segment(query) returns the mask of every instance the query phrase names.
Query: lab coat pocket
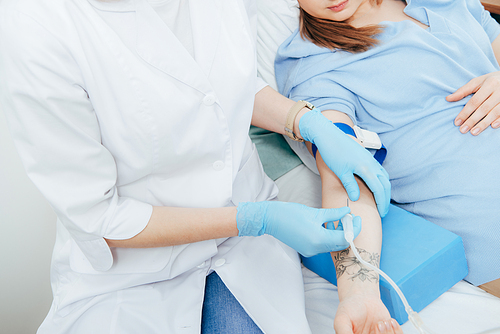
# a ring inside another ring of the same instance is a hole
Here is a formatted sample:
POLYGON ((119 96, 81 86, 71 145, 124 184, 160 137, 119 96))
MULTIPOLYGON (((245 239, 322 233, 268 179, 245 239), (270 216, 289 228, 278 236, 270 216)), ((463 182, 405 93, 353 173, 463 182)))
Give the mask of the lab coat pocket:
MULTIPOLYGON (((172 247, 163 247, 159 248, 145 248, 141 249, 129 248, 111 248, 111 252, 113 257, 113 263, 110 269, 105 272, 106 274, 123 274, 146 273, 153 273, 166 269, 170 261, 172 254, 172 247)), ((76 272, 86 274, 103 274, 104 272, 100 271, 95 270, 85 255, 74 240, 71 240, 70 263, 71 269, 76 272)))
POLYGON ((239 171, 233 183, 232 202, 236 206, 241 202, 249 202, 269 200, 277 196, 278 191, 277 187, 271 179, 265 174, 255 145, 252 142, 252 152, 250 156, 239 171))

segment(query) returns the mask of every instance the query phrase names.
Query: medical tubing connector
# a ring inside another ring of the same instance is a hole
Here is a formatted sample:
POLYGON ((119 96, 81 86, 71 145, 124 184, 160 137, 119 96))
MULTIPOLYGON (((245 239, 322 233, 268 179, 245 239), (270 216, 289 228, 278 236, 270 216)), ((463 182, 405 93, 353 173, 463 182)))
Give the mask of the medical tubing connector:
POLYGON ((421 334, 433 334, 424 324, 417 312, 413 311, 404 295, 396 283, 385 273, 383 271, 362 259, 358 251, 353 242, 354 238, 353 225, 353 214, 346 214, 341 220, 344 231, 344 236, 347 242, 349 243, 352 250, 357 259, 365 266, 370 269, 376 272, 387 280, 388 283, 395 289, 397 293, 404 305, 410 321, 418 331, 421 334))

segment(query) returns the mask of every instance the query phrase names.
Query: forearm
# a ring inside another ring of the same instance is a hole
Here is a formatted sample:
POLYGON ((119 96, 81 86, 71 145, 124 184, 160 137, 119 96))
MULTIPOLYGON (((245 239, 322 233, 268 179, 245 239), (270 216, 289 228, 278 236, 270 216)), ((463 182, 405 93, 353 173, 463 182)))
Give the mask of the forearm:
MULTIPOLYGON (((280 94, 270 87, 266 86, 256 94, 253 114, 252 119, 252 125, 278 133, 285 134, 285 129, 286 119, 289 111, 295 103, 295 101, 289 99, 280 94)), ((293 132, 301 138, 298 124, 300 119, 309 109, 303 108, 296 117, 293 132)))
POLYGON ((192 243, 207 240, 227 237, 238 236, 238 231, 236 221, 237 207, 201 209, 166 207, 154 207, 153 212, 146 228, 134 237, 124 240, 106 240, 110 247, 143 248, 161 247, 192 243))
MULTIPOLYGON (((361 193, 359 200, 355 202, 350 202, 349 205, 353 214, 362 218, 362 231, 354 242, 361 256, 366 260, 374 265, 379 266, 382 235, 381 230, 381 221, 372 193, 360 179, 357 179, 361 193)), ((352 293, 373 294, 379 295, 378 274, 372 271, 360 266, 353 253, 350 248, 343 251, 332 253, 332 257, 336 266, 337 272, 337 283, 340 301, 352 293)), ((337 207, 345 206, 347 202, 347 195, 340 181, 329 169, 318 154, 317 159, 318 170, 320 171, 322 183, 322 204, 324 208, 337 207)))
MULTIPOLYGON (((284 128, 286 123, 286 119, 289 111, 296 102, 280 94, 270 87, 266 86, 256 94, 253 114, 252 119, 252 125, 275 132, 282 134, 286 134, 284 128)), ((341 122, 352 126, 353 124, 352 120, 345 114, 341 112, 333 110, 327 110, 322 112, 327 118, 334 122, 341 122)), ((292 131, 301 139, 299 125, 300 118, 310 109, 304 108, 297 114, 292 131)))

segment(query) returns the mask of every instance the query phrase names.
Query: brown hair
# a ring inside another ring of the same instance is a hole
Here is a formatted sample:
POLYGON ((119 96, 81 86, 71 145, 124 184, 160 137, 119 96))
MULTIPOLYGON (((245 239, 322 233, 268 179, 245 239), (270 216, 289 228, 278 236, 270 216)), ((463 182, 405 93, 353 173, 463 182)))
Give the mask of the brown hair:
MULTIPOLYGON (((324 19, 317 18, 312 16, 300 8, 300 33, 302 38, 307 39, 319 46, 328 48, 333 50, 338 49, 354 53, 365 51, 376 45, 379 41, 374 37, 382 31, 382 26, 378 25, 372 25, 356 28, 344 21, 340 22, 324 19)), ((384 0, 370 0, 379 5, 384 0)))

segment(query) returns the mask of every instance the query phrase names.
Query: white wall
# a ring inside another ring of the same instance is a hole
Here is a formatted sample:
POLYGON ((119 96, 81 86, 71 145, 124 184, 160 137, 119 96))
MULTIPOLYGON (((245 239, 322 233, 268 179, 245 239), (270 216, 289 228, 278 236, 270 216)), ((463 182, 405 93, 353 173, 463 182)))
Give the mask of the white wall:
POLYGON ((56 217, 49 205, 27 177, 7 128, 5 117, 0 107, 0 333, 17 334, 34 334, 49 310, 52 298, 49 277, 50 258, 55 238, 55 225, 56 217))
POLYGON ((0 104, 0 333, 17 334, 34 334, 49 310, 52 299, 49 274, 50 259, 53 245, 55 240, 55 214, 45 200, 27 177, 8 131, 4 114, 0 104))

